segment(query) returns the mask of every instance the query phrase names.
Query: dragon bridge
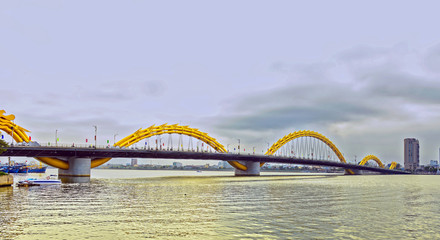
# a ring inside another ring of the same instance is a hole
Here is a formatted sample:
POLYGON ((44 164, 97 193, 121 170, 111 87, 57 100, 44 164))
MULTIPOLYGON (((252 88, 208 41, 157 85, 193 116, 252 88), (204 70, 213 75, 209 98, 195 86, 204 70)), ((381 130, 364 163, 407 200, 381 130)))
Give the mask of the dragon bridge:
MULTIPOLYGON (((153 125, 145 129, 139 129, 126 137, 115 143, 114 146, 123 148, 128 147, 144 139, 159 135, 170 134, 174 134, 185 135, 199 140, 210 146, 216 151, 222 153, 226 153, 227 151, 223 145, 219 143, 216 139, 210 136, 206 133, 200 131, 196 128, 192 128, 187 126, 163 124, 164 125, 157 126, 153 125)), ((304 130, 290 133, 281 138, 270 147, 264 155, 273 155, 286 144, 296 139, 307 137, 315 139, 328 146, 341 162, 346 163, 346 161, 343 155, 335 145, 335 144, 322 134, 312 131, 304 130)), ((15 115, 4 115, 5 111, 0 109, 0 129, 8 134, 17 142, 30 142, 29 136, 25 133, 30 131, 23 128, 14 123, 15 115)), ((66 170, 69 169, 69 163, 65 160, 52 157, 34 157, 38 160, 46 164, 57 168, 66 170)), ((109 161, 112 158, 98 158, 91 160, 91 168, 97 167, 109 161)), ((359 164, 364 165, 367 161, 372 160, 376 161, 380 167, 384 167, 383 163, 378 158, 373 155, 367 155, 359 164)), ((238 161, 227 161, 235 168, 246 172, 247 167, 238 161)), ((390 169, 394 169, 396 165, 395 161, 391 165, 390 169)), ((347 173, 354 174, 353 170, 347 169, 347 173)), ((259 165, 264 166, 264 162, 259 165)))

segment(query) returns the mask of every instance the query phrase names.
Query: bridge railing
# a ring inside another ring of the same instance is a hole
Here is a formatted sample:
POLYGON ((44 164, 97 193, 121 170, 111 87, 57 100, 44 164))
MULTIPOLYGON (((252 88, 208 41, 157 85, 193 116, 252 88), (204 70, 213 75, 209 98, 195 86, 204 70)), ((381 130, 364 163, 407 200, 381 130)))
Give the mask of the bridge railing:
MULTIPOLYGON (((171 148, 151 146, 150 147, 144 146, 137 146, 135 145, 127 147, 120 147, 109 144, 107 145, 96 145, 96 149, 117 149, 140 150, 163 151, 186 152, 196 152, 209 153, 213 153, 213 151, 201 149, 181 149, 175 148, 169 149, 171 148)), ((80 144, 74 143, 70 144, 64 143, 53 143, 49 142, 45 143, 31 142, 33 143, 17 143, 11 144, 11 146, 18 147, 37 147, 60 148, 85 148, 89 149, 91 148, 95 148, 95 144, 80 144)), ((227 152, 231 154, 233 152, 227 152)), ((242 154, 243 155, 249 155, 247 154, 242 154)))
MULTIPOLYGON (((191 152, 210 153, 214 152, 204 149, 196 149, 174 148, 172 149, 164 147, 160 148, 159 146, 144 146, 138 146, 134 145, 127 147, 116 147, 112 145, 108 144, 109 145, 97 145, 96 149, 123 149, 136 151, 137 150, 163 151, 184 152, 191 152)), ((32 143, 17 143, 12 146, 27 147, 34 147, 39 146, 37 147, 60 148, 68 148, 89 149, 95 149, 95 148, 94 144, 78 144, 74 143, 70 144, 64 143, 56 143, 58 144, 48 142, 44 143, 30 142, 32 143)), ((299 156, 285 156, 284 157, 304 160, 321 160, 315 158, 301 155, 299 156)), ((266 156, 257 152, 249 153, 228 152, 224 154, 248 155, 261 156, 266 156)), ((347 162, 347 164, 358 165, 355 163, 347 162)), ((329 160, 324 159, 320 159, 327 162, 329 160)), ((277 156, 282 158, 283 156, 277 156)), ((275 154, 274 157, 277 157, 275 154)))
MULTIPOLYGON (((74 143, 70 144, 64 143, 39 143, 33 142, 34 144, 25 143, 21 143, 15 144, 12 146, 27 147, 32 147, 39 146, 37 147, 58 148, 67 148, 90 149, 123 149, 136 151, 137 150, 163 151, 182 152, 192 152, 209 153, 213 153, 212 151, 204 149, 185 149, 179 148, 181 149, 174 148, 172 149, 164 147, 160 148, 159 146, 152 146, 148 147, 143 145, 142 147, 134 145, 127 147, 119 147, 111 145, 99 145, 95 148, 94 144, 78 144, 74 143)), ((251 153, 239 152, 226 152, 225 154, 247 155, 260 156, 267 156, 256 152, 251 153)), ((317 160, 317 159, 300 155, 302 156, 290 156, 292 158, 304 160, 317 160)), ((273 155, 275 157, 283 157, 283 156, 273 155)), ((284 156, 288 158, 288 156, 284 156)))
MULTIPOLYGON (((160 146, 156 151, 156 147, 149 147, 151 148, 145 147, 134 146, 126 147, 122 148, 109 145, 99 145, 95 148, 93 144, 72 144, 58 143, 55 145, 51 143, 35 144, 35 141, 34 144, 14 144, 14 147, 27 148, 41 147, 44 148, 61 148, 88 149, 93 150, 91 149, 122 149, 131 151, 135 152, 136 151, 146 151, 144 150, 163 152, 170 152, 205 153, 209 153, 213 154, 214 152, 199 149, 199 151, 196 149, 170 149, 164 148, 160 149, 160 146)), ((283 156, 270 156, 262 154, 244 153, 237 154, 237 152, 217 153, 218 154, 228 154, 233 155, 248 156, 248 155, 257 157, 262 156, 272 158, 280 158, 289 159, 289 158, 298 160, 302 161, 316 161, 319 159, 315 159, 302 156, 301 157, 283 156)), ((358 165, 357 163, 347 162, 346 165, 353 166, 355 169, 358 165)), ((329 160, 319 160, 324 162, 329 162, 329 160)), ((368 166, 375 168, 381 168, 376 166, 368 166)))
MULTIPOLYGON (((120 147, 109 144, 107 145, 97 145, 95 149, 116 149, 139 150, 162 151, 185 152, 194 152, 209 153, 213 153, 212 148, 211 150, 201 149, 195 149, 197 148, 192 149, 180 148, 181 149, 175 148, 171 148, 156 146, 140 146, 134 145, 127 147, 120 147)), ((64 143, 54 143, 48 142, 44 143, 34 142, 29 143, 17 143, 12 146, 27 147, 36 147, 36 146, 40 147, 61 148, 80 148, 84 149, 84 148, 88 149, 95 148, 95 144, 84 144, 70 143, 72 144, 64 143)), ((225 153, 229 154, 246 155, 264 156, 265 155, 258 152, 242 152, 230 151, 225 153)), ((308 160, 313 160, 316 158, 301 155, 297 156, 293 156, 293 158, 308 160)), ((274 156, 278 156, 276 153, 274 156)), ((288 155, 283 157, 289 157, 288 155)))

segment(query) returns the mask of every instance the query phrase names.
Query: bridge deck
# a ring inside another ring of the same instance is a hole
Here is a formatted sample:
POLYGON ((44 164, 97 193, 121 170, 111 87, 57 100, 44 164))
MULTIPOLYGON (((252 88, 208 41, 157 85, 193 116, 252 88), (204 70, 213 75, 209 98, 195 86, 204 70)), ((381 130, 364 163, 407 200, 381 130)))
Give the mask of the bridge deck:
POLYGON ((89 158, 147 158, 170 159, 183 159, 206 160, 241 161, 261 162, 282 163, 307 165, 326 166, 339 167, 347 169, 353 169, 364 170, 389 174, 408 174, 408 172, 397 170, 393 170, 377 167, 365 166, 354 164, 323 160, 297 158, 262 155, 242 155, 226 153, 189 152, 181 151, 164 151, 136 149, 104 148, 106 149, 83 148, 37 147, 9 147, 0 156, 35 157, 66 157, 89 158))

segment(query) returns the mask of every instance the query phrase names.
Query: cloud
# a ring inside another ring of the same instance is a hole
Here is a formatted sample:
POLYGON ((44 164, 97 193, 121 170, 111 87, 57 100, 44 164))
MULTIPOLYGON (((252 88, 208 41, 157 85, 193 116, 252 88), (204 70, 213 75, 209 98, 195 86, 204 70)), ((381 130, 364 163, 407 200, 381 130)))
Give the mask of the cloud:
POLYGON ((239 129, 261 130, 262 129, 284 129, 296 126, 306 126, 311 123, 322 124, 328 124, 340 121, 349 121, 361 118, 367 115, 375 115, 381 113, 381 109, 370 106, 362 102, 361 96, 357 96, 343 91, 342 87, 331 89, 331 86, 323 86, 323 89, 310 89, 308 85, 301 87, 293 87, 282 89, 246 99, 238 103, 233 109, 236 114, 235 116, 230 116, 229 120, 219 122, 220 127, 239 129))
POLYGON ((438 44, 434 46, 430 48, 429 48, 424 58, 423 60, 422 58, 422 63, 427 70, 432 72, 433 73, 440 74, 440 44, 438 44))
POLYGON ((255 133, 278 135, 277 137, 269 135, 265 137, 275 141, 279 137, 295 130, 305 129, 318 130, 340 141, 349 152, 376 152, 390 159, 403 161, 400 145, 404 137, 416 136, 433 142, 425 143, 424 156, 436 156, 431 151, 436 149, 433 135, 440 136, 440 130, 437 126, 440 119, 440 80, 434 71, 425 66, 436 66, 440 47, 429 48, 426 55, 409 51, 406 46, 399 45, 389 48, 378 48, 363 46, 352 48, 338 54, 327 62, 321 63, 293 64, 290 68, 288 63, 276 63, 273 69, 288 74, 289 78, 285 85, 279 88, 254 93, 242 99, 231 101, 223 111, 208 121, 215 122, 216 131, 238 135, 250 142, 254 142, 255 133), (364 149, 368 146, 375 147, 374 151, 364 149))
POLYGON ((99 86, 98 96, 104 98, 108 98, 126 100, 132 100, 133 98, 137 98, 146 96, 151 97, 155 97, 163 95, 166 90, 166 86, 164 81, 138 80, 125 80, 123 81, 111 81, 103 83, 99 86))

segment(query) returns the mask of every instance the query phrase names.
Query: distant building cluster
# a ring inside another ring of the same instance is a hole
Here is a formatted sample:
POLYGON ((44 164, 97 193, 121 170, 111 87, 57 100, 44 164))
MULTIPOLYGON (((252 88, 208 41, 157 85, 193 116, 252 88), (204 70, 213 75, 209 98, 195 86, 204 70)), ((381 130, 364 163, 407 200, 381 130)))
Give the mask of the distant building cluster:
POLYGON ((229 169, 234 168, 226 161, 219 161, 218 163, 218 167, 222 169, 229 169))
POLYGON ((184 167, 182 166, 184 165, 180 162, 173 162, 173 167, 178 168, 184 167))
POLYGON ((420 174, 440 174, 440 147, 439 150, 439 160, 430 160, 428 165, 420 165, 420 147, 419 140, 414 138, 404 138, 404 170, 420 174))
POLYGON ((432 167, 437 168, 438 166, 438 161, 436 160, 430 160, 430 162, 429 166, 432 167))

